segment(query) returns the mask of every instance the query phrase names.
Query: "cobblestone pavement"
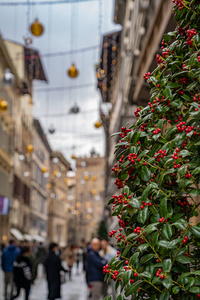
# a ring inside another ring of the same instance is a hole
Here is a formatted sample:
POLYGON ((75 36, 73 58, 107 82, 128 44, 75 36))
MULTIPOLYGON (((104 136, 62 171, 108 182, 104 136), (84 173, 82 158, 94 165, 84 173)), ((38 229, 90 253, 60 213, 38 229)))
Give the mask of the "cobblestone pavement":
MULTIPOLYGON (((67 277, 67 282, 63 284, 62 285, 61 289, 62 293, 62 300, 87 300, 87 291, 88 293, 87 287, 85 281, 85 277, 81 270, 81 266, 80 265, 80 270, 78 276, 74 267, 72 275, 72 279, 70 282, 68 278, 67 277)), ((46 300, 47 298, 47 286, 46 281, 43 275, 42 274, 41 268, 40 267, 39 273, 39 277, 36 281, 34 285, 32 286, 30 300, 46 300)), ((4 300, 3 293, 3 273, 4 272, 0 271, 0 300, 4 300)), ((24 299, 22 291, 20 297, 16 299, 18 300, 24 300, 24 299)))

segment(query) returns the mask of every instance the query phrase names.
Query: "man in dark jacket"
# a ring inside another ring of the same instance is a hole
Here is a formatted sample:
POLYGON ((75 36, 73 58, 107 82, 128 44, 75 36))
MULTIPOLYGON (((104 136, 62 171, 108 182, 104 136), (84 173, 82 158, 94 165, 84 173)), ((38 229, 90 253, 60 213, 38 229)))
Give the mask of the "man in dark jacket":
POLYGON ((49 246, 49 253, 44 263, 45 268, 47 277, 48 289, 48 299, 50 300, 54 300, 58 298, 61 298, 60 287, 61 287, 60 272, 61 271, 67 272, 67 270, 66 270, 62 267, 60 258, 57 254, 58 250, 58 245, 55 243, 51 243, 49 246))
POLYGON ((14 239, 9 241, 9 245, 8 247, 3 249, 2 257, 1 258, 1 262, 2 268, 4 272, 4 294, 5 300, 10 299, 11 296, 12 298, 13 292, 13 288, 14 284, 13 279, 13 264, 15 260, 20 253, 20 252, 19 248, 16 247, 14 239), (10 293, 8 293, 8 289, 10 286, 10 293))
POLYGON ((26 247, 22 247, 21 251, 21 255, 15 260, 14 265, 14 281, 16 285, 17 291, 16 295, 11 298, 10 300, 12 300, 18 297, 20 294, 21 289, 24 289, 25 291, 25 300, 28 300, 29 298, 31 284, 32 276, 31 264, 29 259, 28 257, 30 254, 30 247, 24 246, 26 247))
POLYGON ((89 283, 92 287, 92 296, 91 300, 98 300, 102 297, 103 291, 103 285, 104 279, 103 268, 107 263, 107 261, 100 256, 98 252, 100 248, 100 240, 96 238, 94 238, 91 242, 91 247, 89 251, 88 252, 88 264, 87 262, 88 270, 88 279, 89 283))

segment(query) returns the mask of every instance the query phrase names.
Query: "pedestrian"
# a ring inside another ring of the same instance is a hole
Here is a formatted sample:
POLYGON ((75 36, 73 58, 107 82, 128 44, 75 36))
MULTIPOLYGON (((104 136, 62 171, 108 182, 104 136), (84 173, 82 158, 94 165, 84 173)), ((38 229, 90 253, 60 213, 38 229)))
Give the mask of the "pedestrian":
POLYGON ((78 246, 75 250, 76 263, 77 275, 79 274, 79 266, 81 259, 82 261, 83 253, 83 248, 79 247, 78 246))
POLYGON ((21 253, 14 262, 14 280, 16 287, 17 292, 15 296, 14 296, 9 300, 13 300, 17 298, 20 294, 21 289, 24 289, 25 291, 25 300, 28 300, 29 298, 30 290, 31 286, 32 274, 31 264, 29 258, 31 251, 30 247, 29 246, 25 246, 21 248, 21 253))
POLYGON ((103 285, 104 279, 103 268, 107 263, 107 261, 99 255, 100 245, 100 240, 96 238, 93 238, 91 242, 91 247, 88 251, 88 259, 87 263, 88 275, 88 279, 89 283, 92 288, 92 295, 91 300, 98 300, 102 297, 103 293, 103 285))
POLYGON ((58 244, 52 242, 49 246, 49 252, 47 257, 45 260, 44 264, 46 272, 47 281, 48 285, 48 299, 50 300, 54 300, 58 298, 61 298, 61 294, 60 290, 61 284, 60 271, 68 272, 62 267, 60 258, 58 254, 58 244))
MULTIPOLYGON (((101 249, 99 253, 101 257, 105 258, 108 262, 117 254, 117 250, 110 245, 106 239, 102 239, 101 242, 101 249)), ((112 281, 110 282, 110 286, 112 290, 112 292, 113 300, 117 299, 116 298, 115 284, 114 281, 112 281)), ((105 298, 108 294, 108 285, 105 281, 103 284, 103 295, 105 298)))
POLYGON ((1 263, 4 274, 4 294, 5 300, 10 299, 13 295, 14 282, 13 279, 13 264, 15 260, 20 253, 20 249, 18 247, 17 249, 16 243, 12 238, 9 242, 9 246, 7 248, 5 247, 2 252, 1 263), (9 289, 10 291, 10 292, 8 291, 9 289))
POLYGON ((66 249, 64 255, 67 265, 69 269, 69 280, 71 280, 72 272, 72 268, 76 258, 75 251, 73 245, 69 245, 66 249))
POLYGON ((37 276, 38 267, 41 266, 42 268, 42 274, 43 276, 45 272, 44 263, 45 259, 47 255, 47 250, 45 246, 44 246, 42 242, 40 242, 38 247, 37 250, 36 255, 37 265, 36 274, 37 276))

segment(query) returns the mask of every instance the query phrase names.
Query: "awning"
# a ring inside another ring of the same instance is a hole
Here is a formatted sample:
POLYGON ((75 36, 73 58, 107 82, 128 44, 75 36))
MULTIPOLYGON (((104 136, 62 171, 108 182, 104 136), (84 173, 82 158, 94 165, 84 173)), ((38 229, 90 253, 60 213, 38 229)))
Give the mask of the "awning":
POLYGON ((23 235, 18 229, 12 228, 11 227, 10 231, 13 236, 19 241, 24 241, 24 239, 25 239, 23 235))
POLYGON ((45 242, 45 238, 38 235, 32 235, 32 239, 36 241, 37 242, 45 242))
POLYGON ((33 241, 33 237, 32 236, 28 234, 24 234, 24 237, 26 241, 31 241, 29 242, 33 241))

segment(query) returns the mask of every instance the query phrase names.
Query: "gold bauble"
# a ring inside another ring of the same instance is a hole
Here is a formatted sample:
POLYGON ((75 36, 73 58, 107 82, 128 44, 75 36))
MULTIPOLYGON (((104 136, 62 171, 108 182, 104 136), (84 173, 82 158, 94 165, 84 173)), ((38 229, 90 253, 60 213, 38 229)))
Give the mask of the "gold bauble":
POLYGON ((79 73, 74 64, 73 63, 71 67, 68 71, 68 75, 72 78, 76 78, 78 76, 78 72, 79 73))
POLYGON ((51 188, 51 184, 49 182, 47 185, 46 183, 46 188, 49 189, 51 188))
POLYGON ((96 176, 92 176, 92 181, 96 181, 97 177, 96 179, 96 176))
POLYGON ((59 172, 55 170, 53 173, 54 176, 56 177, 58 173, 59 172))
POLYGON ((31 28, 30 27, 31 32, 34 36, 38 36, 42 35, 42 34, 44 30, 44 29, 41 23, 39 23, 38 19, 35 19, 34 23, 32 23, 31 28))
POLYGON ((76 159, 76 157, 73 153, 71 156, 71 159, 76 159))
POLYGON ((42 173, 46 173, 47 171, 47 169, 44 165, 42 168, 42 173))
POLYGON ((8 102, 4 99, 0 99, 0 111, 6 111, 8 108, 8 102))
POLYGON ((95 127, 98 128, 99 128, 103 125, 101 121, 97 121, 95 124, 95 127))
POLYGON ((88 181, 89 180, 89 176, 87 175, 85 175, 84 178, 85 181, 88 181))
POLYGON ((91 192, 92 195, 96 194, 96 190, 94 189, 92 189, 91 192))
POLYGON ((33 151, 33 146, 30 144, 28 144, 27 147, 27 152, 30 153, 33 151))

